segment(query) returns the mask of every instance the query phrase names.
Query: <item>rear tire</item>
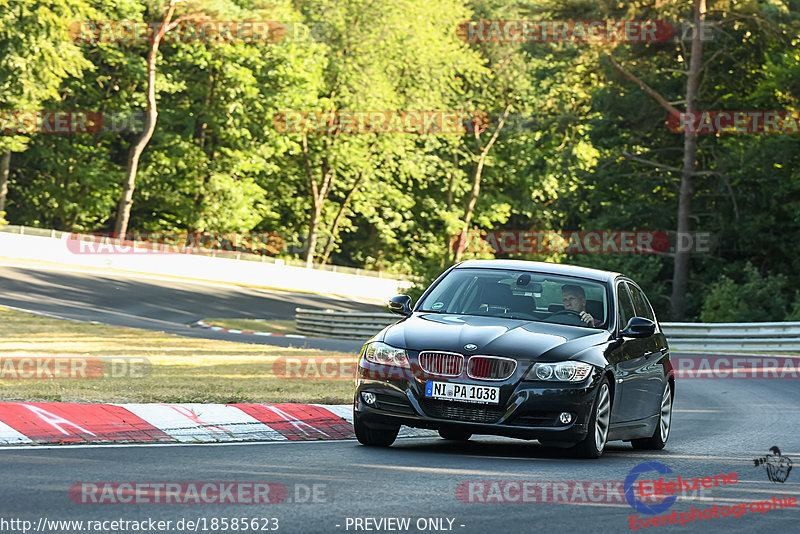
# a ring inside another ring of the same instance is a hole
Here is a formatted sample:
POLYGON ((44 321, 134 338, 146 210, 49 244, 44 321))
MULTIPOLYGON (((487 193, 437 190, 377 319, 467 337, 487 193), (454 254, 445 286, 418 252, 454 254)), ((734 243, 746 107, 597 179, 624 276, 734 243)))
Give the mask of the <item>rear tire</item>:
POLYGON ((653 434, 650 438, 635 439, 631 441, 633 448, 641 450, 660 450, 664 448, 669 437, 671 422, 672 404, 673 400, 670 386, 668 382, 662 396, 661 406, 659 414, 659 420, 653 434))
POLYGON ((394 442, 399 432, 399 426, 394 427, 380 428, 382 429, 368 427, 360 418, 357 412, 354 415, 353 426, 357 439, 362 445, 378 447, 388 447, 394 442))
POLYGON ((572 450, 577 456, 591 459, 595 459, 601 456, 606 445, 610 422, 611 408, 611 400, 608 380, 605 376, 598 386, 596 396, 591 413, 588 431, 586 437, 582 441, 575 445, 572 450))
POLYGON ((444 428, 438 430, 439 435, 444 439, 448 440, 459 441, 468 441, 472 437, 472 433, 464 430, 451 428, 444 428))

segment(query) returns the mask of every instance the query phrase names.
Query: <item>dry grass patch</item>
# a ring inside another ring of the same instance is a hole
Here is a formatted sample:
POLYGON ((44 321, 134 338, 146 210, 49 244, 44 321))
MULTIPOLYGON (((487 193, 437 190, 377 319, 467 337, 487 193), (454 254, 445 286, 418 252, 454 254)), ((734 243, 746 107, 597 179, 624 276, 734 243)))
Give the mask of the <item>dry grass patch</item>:
POLYGON ((213 403, 264 402, 350 403, 352 399, 353 384, 352 380, 290 379, 276 377, 273 373, 273 362, 280 357, 308 357, 355 361, 357 355, 309 349, 284 348, 214 340, 190 338, 150 331, 49 319, 0 307, 0 400, 127 403, 132 402, 190 402, 213 403), (9 358, 58 358, 105 357, 121 363, 118 371, 127 358, 146 358, 150 363, 146 376, 107 376, 91 379, 20 379, 6 366, 9 358))

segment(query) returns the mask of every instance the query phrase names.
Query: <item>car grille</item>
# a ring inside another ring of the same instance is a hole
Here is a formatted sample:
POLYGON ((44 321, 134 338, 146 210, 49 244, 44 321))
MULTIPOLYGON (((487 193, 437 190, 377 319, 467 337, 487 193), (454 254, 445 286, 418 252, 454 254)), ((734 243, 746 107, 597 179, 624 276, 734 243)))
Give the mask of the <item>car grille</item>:
POLYGON ((438 418, 470 422, 485 423, 496 423, 504 413, 504 409, 498 407, 476 406, 471 406, 448 401, 440 401, 425 399, 421 401, 421 407, 429 416, 438 418))
POLYGON ((434 375, 449 377, 456 377, 462 374, 464 363, 464 359, 462 355, 453 353, 437 352, 421 352, 419 356, 419 363, 421 368, 427 373, 434 375))
POLYGON ((470 378, 492 380, 504 380, 512 376, 516 368, 517 364, 516 360, 490 356, 472 356, 469 360, 467 367, 467 373, 470 378))

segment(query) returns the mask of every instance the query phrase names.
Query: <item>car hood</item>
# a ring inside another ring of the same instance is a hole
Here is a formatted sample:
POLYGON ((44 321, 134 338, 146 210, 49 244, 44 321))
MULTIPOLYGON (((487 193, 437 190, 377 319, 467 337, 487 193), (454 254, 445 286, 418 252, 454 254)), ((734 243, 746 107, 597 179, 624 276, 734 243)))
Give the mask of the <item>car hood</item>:
POLYGON ((390 345, 414 351, 431 350, 449 351, 464 354, 484 354, 526 359, 534 358, 549 361, 568 359, 590 347, 607 343, 611 339, 608 331, 550 323, 502 318, 467 315, 424 313, 415 313, 406 319, 387 328, 383 333, 383 341, 390 345), (478 345, 474 352, 464 349, 467 344, 478 345))

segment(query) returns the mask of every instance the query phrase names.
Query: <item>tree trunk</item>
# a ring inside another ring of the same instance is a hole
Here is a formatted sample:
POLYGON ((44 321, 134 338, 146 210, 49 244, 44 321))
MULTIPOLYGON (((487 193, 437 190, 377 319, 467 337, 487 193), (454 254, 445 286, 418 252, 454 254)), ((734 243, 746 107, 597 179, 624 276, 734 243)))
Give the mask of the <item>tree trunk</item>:
MULTIPOLYGON (((448 173, 448 182, 446 202, 446 211, 451 211, 453 204, 453 193, 455 178, 456 171, 455 168, 452 172, 448 173)), ((454 160, 457 158, 454 154, 454 160)))
MULTIPOLYGON (((694 190, 694 177, 709 172, 696 172, 698 146, 696 132, 686 131, 684 135, 684 147, 683 164, 680 170, 681 176, 677 224, 678 235, 677 244, 681 244, 681 236, 690 231, 690 223, 694 190)), ((705 0, 694 0, 694 30, 691 49, 690 65, 687 73, 686 104, 686 114, 693 114, 697 113, 698 88, 702 62, 702 25, 705 21, 706 5, 705 0)), ((685 317, 685 299, 688 288, 690 268, 690 251, 676 246, 673 265, 672 293, 670 298, 672 319, 678 321, 685 317)), ((613 67, 625 77, 636 84, 677 119, 680 120, 680 111, 671 105, 665 98, 634 75, 626 70, 609 55, 608 57, 613 67)), ((673 169, 664 165, 635 158, 631 159, 659 167, 673 169)))
POLYGON ((326 245, 321 262, 322 266, 326 264, 333 249, 335 244, 335 239, 337 235, 338 228, 345 213, 354 194, 357 190, 363 177, 363 170, 357 176, 352 187, 348 192, 339 209, 330 230, 330 237, 326 245))
POLYGON ((154 35, 147 61, 148 72, 147 87, 147 112, 144 130, 138 139, 131 146, 128 154, 125 179, 123 185, 123 192, 119 202, 114 228, 114 233, 118 236, 123 236, 127 231, 135 186, 136 175, 138 168, 139 159, 154 131, 157 117, 157 110, 155 94, 156 63, 159 45, 164 34, 175 26, 177 22, 170 24, 171 19, 174 12, 176 0, 172 0, 166 15, 158 31, 154 35))
MULTIPOLYGON (((454 259, 454 263, 460 262, 466 242, 467 232, 469 228, 479 194, 483 167, 484 167, 486 158, 492 146, 496 140, 504 124, 510 110, 511 106, 508 104, 499 120, 498 125, 492 136, 486 146, 481 149, 478 161, 473 178, 472 190, 464 212, 464 223, 461 232, 457 241, 454 259)), ((476 142, 478 139, 479 133, 476 128, 475 132, 476 142)))
POLYGON ((307 136, 304 134, 302 138, 302 150, 304 163, 310 192, 312 199, 312 206, 309 215, 309 228, 306 242, 308 247, 306 253, 306 268, 313 268, 313 262, 318 238, 318 234, 324 203, 333 180, 333 176, 334 170, 333 165, 328 163, 327 159, 323 159, 321 171, 322 175, 322 181, 318 184, 314 177, 307 142, 307 136))
MULTIPOLYGON (((454 193, 455 177, 458 167, 458 159, 457 154, 454 149, 453 154, 453 171, 448 173, 448 184, 446 202, 446 212, 449 214, 452 210, 454 198, 454 193)), ((443 268, 445 265, 450 263, 451 253, 458 244, 458 240, 454 237, 447 235, 447 246, 439 266, 443 268)))
POLYGON ((306 268, 313 268, 313 263, 318 237, 322 207, 321 199, 315 198, 313 206, 310 213, 309 228, 307 239, 306 264, 306 268))
MULTIPOLYGON (((698 147, 697 140, 697 134, 693 131, 685 131, 684 136, 684 159, 681 174, 676 244, 680 245, 682 241, 681 237, 690 231, 690 221, 694 191, 693 179, 696 167, 698 147)), ((691 118, 697 111, 698 89, 702 60, 702 25, 705 19, 706 7, 705 0, 694 0, 694 30, 691 49, 690 65, 687 79, 686 100, 686 111, 691 118)), ((690 267, 690 251, 678 246, 675 251, 671 301, 671 311, 672 319, 678 321, 683 320, 685 315, 685 299, 688 287, 690 267)))
POLYGON ((3 220, 2 213, 5 209, 6 198, 7 194, 7 186, 10 164, 11 152, 10 148, 5 150, 0 161, 0 220, 3 220))

